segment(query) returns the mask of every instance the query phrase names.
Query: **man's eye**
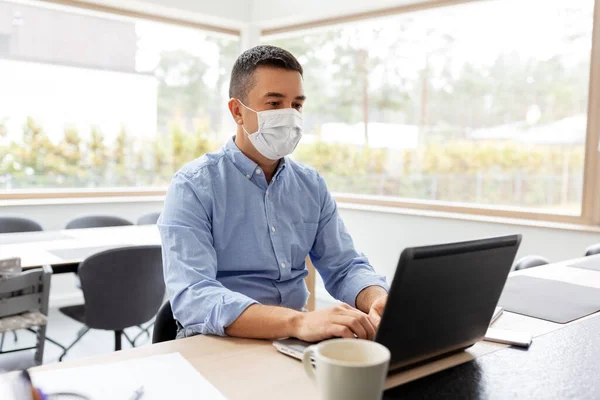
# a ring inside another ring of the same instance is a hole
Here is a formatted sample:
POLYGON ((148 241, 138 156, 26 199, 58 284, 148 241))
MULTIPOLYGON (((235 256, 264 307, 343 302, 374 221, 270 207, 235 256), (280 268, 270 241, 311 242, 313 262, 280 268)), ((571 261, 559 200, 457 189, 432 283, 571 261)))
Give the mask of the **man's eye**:
POLYGON ((280 102, 268 102, 269 105, 275 107, 279 106, 280 104, 280 102))
POLYGON ((303 106, 302 104, 295 104, 293 107, 297 110, 301 110, 303 106))

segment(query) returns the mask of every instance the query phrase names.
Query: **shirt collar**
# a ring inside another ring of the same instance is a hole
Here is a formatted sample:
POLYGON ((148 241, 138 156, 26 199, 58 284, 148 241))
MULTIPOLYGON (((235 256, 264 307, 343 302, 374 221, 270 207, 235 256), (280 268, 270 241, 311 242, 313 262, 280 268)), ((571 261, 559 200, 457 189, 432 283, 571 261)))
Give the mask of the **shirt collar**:
MULTIPOLYGON (((234 140, 236 136, 234 136, 228 140, 224 147, 225 154, 229 157, 232 162, 247 178, 251 178, 256 172, 258 168, 258 164, 253 161, 246 156, 236 145, 234 140)), ((286 164, 286 159, 285 157, 280 160, 277 170, 274 175, 274 178, 278 176, 285 168, 286 164)))

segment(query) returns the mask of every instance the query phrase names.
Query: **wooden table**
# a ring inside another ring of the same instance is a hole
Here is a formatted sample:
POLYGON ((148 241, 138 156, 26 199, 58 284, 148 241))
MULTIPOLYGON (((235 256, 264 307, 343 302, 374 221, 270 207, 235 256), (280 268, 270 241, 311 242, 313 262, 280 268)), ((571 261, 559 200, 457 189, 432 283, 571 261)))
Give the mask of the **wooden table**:
MULTIPOLYGON (((269 341, 252 340, 206 336, 198 336, 190 338, 116 352, 111 354, 38 367, 34 371, 74 367, 125 360, 172 352, 179 352, 204 376, 228 398, 233 400, 242 399, 310 399, 317 398, 316 388, 306 375, 300 362, 278 353, 269 341)), ((480 342, 464 352, 457 354, 390 376, 386 383, 386 388, 391 388, 498 351, 508 347, 500 344, 480 342)), ((593 287, 600 288, 600 272, 567 267, 570 261, 512 273, 512 275, 528 275, 563 281, 593 287)), ((495 328, 529 331, 536 337, 585 320, 598 317, 600 313, 563 325, 511 313, 505 312, 494 325, 495 328)))

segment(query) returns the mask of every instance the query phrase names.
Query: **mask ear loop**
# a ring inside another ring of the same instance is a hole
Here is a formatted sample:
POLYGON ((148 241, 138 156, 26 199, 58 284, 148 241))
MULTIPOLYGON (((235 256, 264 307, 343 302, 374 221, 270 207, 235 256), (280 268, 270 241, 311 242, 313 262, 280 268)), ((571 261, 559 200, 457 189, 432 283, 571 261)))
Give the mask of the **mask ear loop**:
MULTIPOLYGON (((256 113, 258 117, 258 112, 247 106, 239 99, 237 97, 236 99, 242 106, 251 111, 256 113)), ((242 123, 242 128, 243 130, 249 138, 250 135, 246 129, 245 128, 243 124, 242 123)))

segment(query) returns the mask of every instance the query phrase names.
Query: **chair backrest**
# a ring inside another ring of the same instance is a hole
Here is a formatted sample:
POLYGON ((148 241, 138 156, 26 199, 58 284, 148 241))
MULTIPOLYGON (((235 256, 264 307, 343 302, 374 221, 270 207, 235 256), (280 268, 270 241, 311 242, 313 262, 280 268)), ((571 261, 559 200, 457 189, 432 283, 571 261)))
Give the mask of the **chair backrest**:
POLYGON ((15 276, 0 278, 0 318, 8 316, 15 315, 29 311, 38 310, 47 316, 48 312, 48 305, 50 289, 50 277, 53 269, 49 266, 42 267, 22 272, 15 276))
POLYGON ((89 257, 80 264, 78 272, 85 301, 85 323, 92 328, 111 330, 121 330, 127 327, 139 325, 149 320, 155 316, 164 299, 165 288, 162 265, 161 246, 141 246, 125 247, 107 250, 96 254, 89 257))
POLYGON ((43 230, 40 224, 30 219, 20 217, 6 216, 2 216, 0 219, 0 233, 10 233, 31 232, 35 232, 43 230))
POLYGON ((146 214, 139 218, 137 222, 137 225, 152 225, 156 224, 160 216, 160 212, 154 212, 156 213, 152 213, 146 214))
POLYGON ((550 264, 549 260, 541 256, 535 255, 529 255, 531 256, 526 256, 518 260, 513 266, 513 270, 516 271, 536 267, 543 265, 550 264))
POLYGON ((600 243, 597 243, 597 244, 589 246, 586 250, 585 257, 590 256, 600 254, 600 243))
POLYGON ((172 340, 176 338, 178 328, 176 322, 172 313, 172 309, 169 301, 167 301, 160 309, 157 315, 154 323, 154 327, 152 339, 152 343, 159 343, 172 340))
POLYGON ((133 225, 133 223, 125 219, 119 217, 107 215, 92 215, 75 218, 66 224, 66 229, 74 229, 97 228, 103 227, 126 226, 133 225))

